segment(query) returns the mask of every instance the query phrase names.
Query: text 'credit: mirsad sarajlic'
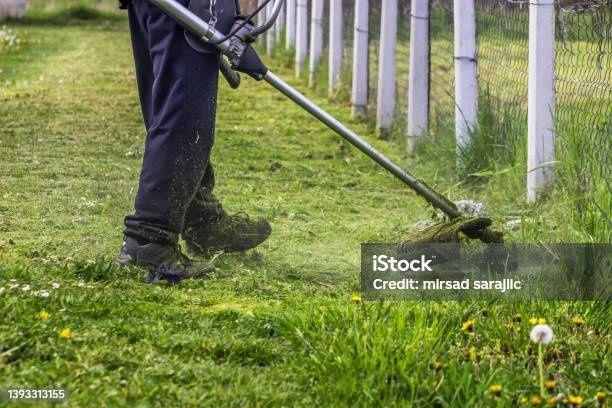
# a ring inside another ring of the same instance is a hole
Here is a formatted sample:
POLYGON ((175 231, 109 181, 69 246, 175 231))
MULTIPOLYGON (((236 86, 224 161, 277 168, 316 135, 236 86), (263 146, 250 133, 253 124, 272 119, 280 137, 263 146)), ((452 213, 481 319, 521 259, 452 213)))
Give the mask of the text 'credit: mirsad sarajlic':
POLYGON ((489 280, 473 280, 469 279, 459 280, 443 280, 439 279, 431 280, 425 280, 421 281, 416 279, 410 278, 395 280, 386 280, 379 278, 373 280, 372 284, 374 290, 430 290, 434 291, 441 290, 479 290, 496 291, 503 293, 513 290, 518 290, 522 289, 522 281, 511 279, 489 280))

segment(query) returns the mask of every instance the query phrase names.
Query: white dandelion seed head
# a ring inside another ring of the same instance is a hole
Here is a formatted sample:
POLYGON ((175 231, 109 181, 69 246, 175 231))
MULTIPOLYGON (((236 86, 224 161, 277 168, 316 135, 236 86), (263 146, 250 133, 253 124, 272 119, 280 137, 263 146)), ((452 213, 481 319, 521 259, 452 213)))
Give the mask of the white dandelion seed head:
POLYGON ((36 296, 42 298, 48 298, 50 296, 50 292, 45 290, 40 290, 42 291, 37 292, 36 296))
POLYGON ((30 285, 26 285, 28 284, 24 285, 21 289, 22 291, 26 292, 30 290, 31 289, 30 285))
POLYGON ((516 231, 520 229, 521 228, 522 220, 520 219, 514 219, 507 221, 506 224, 505 224, 507 228, 513 231, 516 231))
POLYGON ((52 288, 56 289, 60 288, 60 284, 56 282, 52 282, 52 288))
POLYGON ((551 343, 554 337, 553 331, 552 331, 551 327, 545 324, 538 324, 533 327, 530 333, 530 338, 534 343, 538 343, 547 344, 551 343))
POLYGON ((78 282, 77 285, 77 287, 84 287, 85 285, 85 283, 83 282, 78 282))

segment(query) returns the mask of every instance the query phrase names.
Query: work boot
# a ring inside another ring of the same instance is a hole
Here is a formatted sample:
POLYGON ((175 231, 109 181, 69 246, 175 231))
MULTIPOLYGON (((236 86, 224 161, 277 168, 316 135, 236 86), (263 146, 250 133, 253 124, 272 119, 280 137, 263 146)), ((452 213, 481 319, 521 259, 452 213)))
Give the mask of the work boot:
POLYGON ((178 245, 163 244, 154 242, 140 242, 134 238, 125 236, 120 252, 116 260, 117 266, 137 266, 147 268, 148 274, 145 280, 146 283, 156 283, 157 281, 164 280, 171 284, 175 284, 184 279, 199 277, 206 271, 202 270, 196 272, 191 268, 191 262, 187 256, 182 253, 178 245))
POLYGON ((252 219, 246 214, 240 213, 229 215, 222 209, 219 214, 215 217, 199 224, 186 227, 183 233, 183 237, 189 251, 196 255, 207 256, 219 251, 230 252, 241 252, 256 247, 267 239, 271 233, 271 226, 264 218, 252 219))

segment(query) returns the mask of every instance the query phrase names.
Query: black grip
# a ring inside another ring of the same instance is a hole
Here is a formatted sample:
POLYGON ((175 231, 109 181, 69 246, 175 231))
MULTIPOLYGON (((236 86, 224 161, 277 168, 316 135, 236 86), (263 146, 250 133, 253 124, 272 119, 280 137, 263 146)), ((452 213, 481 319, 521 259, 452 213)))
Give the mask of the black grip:
POLYGON ((229 85, 232 89, 236 89, 239 87, 241 79, 239 73, 233 70, 230 65, 228 61, 223 57, 221 57, 220 70, 223 76, 229 85))

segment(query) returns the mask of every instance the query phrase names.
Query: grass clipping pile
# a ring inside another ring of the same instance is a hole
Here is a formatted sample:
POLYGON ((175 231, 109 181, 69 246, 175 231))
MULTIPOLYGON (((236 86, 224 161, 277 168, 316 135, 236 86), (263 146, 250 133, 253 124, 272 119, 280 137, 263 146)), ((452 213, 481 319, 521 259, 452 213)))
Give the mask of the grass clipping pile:
POLYGON ((490 218, 481 215, 486 213, 482 204, 471 200, 462 200, 452 204, 467 216, 450 219, 437 215, 433 217, 438 219, 442 218, 444 220, 431 225, 416 230, 407 235, 404 244, 438 243, 457 243, 477 239, 485 243, 503 243, 503 232, 491 229, 492 221, 490 218))
POLYGON ((461 217, 433 225, 421 230, 414 231, 407 236, 404 243, 450 243, 466 241, 469 239, 478 239, 486 243, 503 243, 503 234, 499 231, 493 230, 489 228, 492 223, 491 219, 484 217, 461 217))

